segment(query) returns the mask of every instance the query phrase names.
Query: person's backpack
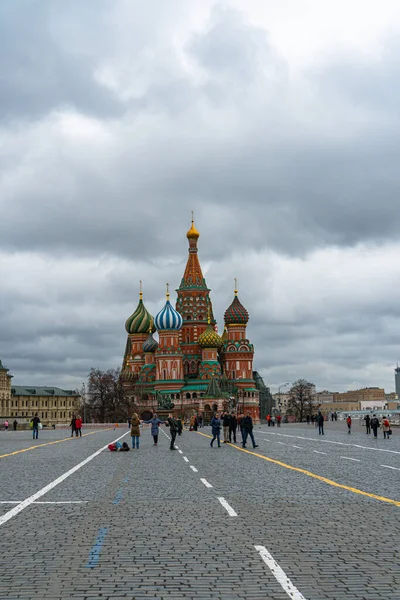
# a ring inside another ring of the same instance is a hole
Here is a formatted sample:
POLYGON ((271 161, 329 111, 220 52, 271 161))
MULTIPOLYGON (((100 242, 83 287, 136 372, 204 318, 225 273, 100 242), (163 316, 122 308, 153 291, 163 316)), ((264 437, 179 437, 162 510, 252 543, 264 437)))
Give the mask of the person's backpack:
POLYGON ((374 428, 379 426, 379 422, 377 418, 376 417, 371 420, 371 427, 374 428))
POLYGON ((123 442, 122 445, 122 447, 118 450, 123 451, 129 451, 130 449, 128 444, 126 443, 128 442, 123 442))

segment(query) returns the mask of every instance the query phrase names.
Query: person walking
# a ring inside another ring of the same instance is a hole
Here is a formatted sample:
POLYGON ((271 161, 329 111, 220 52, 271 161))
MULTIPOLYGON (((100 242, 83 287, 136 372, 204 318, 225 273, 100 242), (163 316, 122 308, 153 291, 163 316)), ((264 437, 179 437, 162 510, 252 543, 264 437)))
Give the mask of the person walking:
POLYGON ((320 435, 324 435, 324 417, 321 412, 322 411, 318 411, 318 412, 315 423, 316 423, 316 427, 318 423, 319 436, 320 435))
POLYGON ((71 430, 71 437, 73 437, 76 427, 76 417, 74 413, 72 416, 71 424, 70 422, 71 430))
POLYGON ((229 443, 229 437, 230 421, 230 417, 229 413, 226 412, 221 415, 223 428, 224 438, 223 443, 229 443))
POLYGON ((232 443, 232 435, 234 443, 237 443, 236 437, 237 423, 237 418, 234 412, 232 412, 230 416, 229 429, 229 443, 232 443))
POLYGON ((212 429, 212 433, 213 437, 210 443, 210 446, 213 447, 213 442, 217 439, 218 446, 220 449, 221 445, 220 440, 221 421, 217 413, 216 412, 211 420, 210 425, 212 429))
POLYGON ((346 420, 347 425, 348 429, 348 434, 351 434, 351 430, 352 422, 351 416, 349 415, 346 420))
POLYGON ((175 450, 175 442, 176 436, 178 432, 178 424, 176 420, 174 418, 172 413, 169 413, 167 420, 165 421, 165 425, 169 427, 170 429, 171 438, 170 445, 170 450, 175 450))
POLYGON ((35 415, 32 420, 33 439, 38 439, 38 435, 39 423, 41 423, 41 421, 39 417, 38 418, 38 413, 35 413, 35 415))
POLYGON ((75 423, 75 431, 76 437, 82 437, 82 427, 83 421, 80 415, 79 414, 76 418, 75 423))
POLYGON ((268 427, 272 426, 271 425, 271 416, 269 413, 266 418, 268 427))
POLYGON ((198 430, 198 419, 196 414, 194 418, 193 430, 196 431, 198 430))
POLYGON ((246 448, 247 437, 250 436, 252 442, 253 448, 259 447, 258 446, 255 442, 253 431, 253 422, 250 413, 247 413, 247 414, 242 421, 243 430, 243 434, 242 447, 246 448))
POLYGON ((6 420, 4 423, 5 430, 7 431, 9 426, 9 422, 6 420))
POLYGON ((153 438, 153 445, 156 446, 158 445, 159 427, 159 425, 164 424, 164 421, 161 421, 158 417, 156 413, 154 413, 152 419, 145 421, 142 422, 146 424, 151 424, 151 434, 153 438))
POLYGON ((377 439, 377 433, 379 426, 379 421, 375 414, 373 414, 373 418, 371 420, 371 428, 373 432, 374 435, 374 439, 377 439))
POLYGON ((281 426, 281 422, 282 418, 280 414, 278 414, 276 418, 277 422, 277 426, 279 427, 281 426))
POLYGON ((382 427, 384 438, 385 439, 389 439, 390 434, 391 432, 389 419, 387 417, 383 416, 382 421, 382 427))
POLYGON ((13 426, 14 431, 18 430, 17 429, 18 422, 15 420, 14 419, 13 426))
POLYGON ((369 415, 365 415, 367 416, 364 418, 366 429, 366 434, 370 434, 371 432, 371 420, 369 415))
POLYGON ((198 418, 198 422, 199 428, 202 428, 203 426, 203 415, 199 415, 198 418))
POLYGON ((177 422, 177 428, 178 426, 177 432, 178 436, 181 436, 183 429, 182 417, 178 417, 177 422))
POLYGON ((306 420, 308 426, 310 423, 310 416, 309 413, 306 417, 306 420))
POLYGON ((131 431, 132 445, 132 449, 139 449, 140 435, 140 421, 139 417, 137 413, 134 413, 131 419, 131 431))

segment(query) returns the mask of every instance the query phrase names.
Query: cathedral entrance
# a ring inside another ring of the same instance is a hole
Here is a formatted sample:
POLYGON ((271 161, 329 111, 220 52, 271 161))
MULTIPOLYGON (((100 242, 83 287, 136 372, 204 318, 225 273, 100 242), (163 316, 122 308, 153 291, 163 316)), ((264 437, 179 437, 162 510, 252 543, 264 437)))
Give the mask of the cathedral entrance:
POLYGON ((204 407, 204 424, 209 424, 210 421, 212 417, 212 412, 211 408, 209 404, 206 404, 204 407))

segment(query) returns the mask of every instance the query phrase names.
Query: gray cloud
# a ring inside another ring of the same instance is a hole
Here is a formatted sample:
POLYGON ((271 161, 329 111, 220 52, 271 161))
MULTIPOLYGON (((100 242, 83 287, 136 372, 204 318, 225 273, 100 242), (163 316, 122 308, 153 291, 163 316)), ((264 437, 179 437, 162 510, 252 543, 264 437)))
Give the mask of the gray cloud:
POLYGON ((223 312, 231 300, 233 276, 241 280, 241 295, 252 317, 248 333, 258 348, 256 365, 273 385, 301 376, 335 387, 392 382, 391 363, 395 362, 399 312, 395 301, 399 276, 396 270, 380 282, 381 267, 371 257, 386 261, 385 247, 398 242, 399 220, 397 215, 399 132, 396 107, 399 46, 389 38, 381 61, 368 71, 362 58, 330 61, 295 74, 275 49, 267 31, 251 24, 244 14, 218 5, 197 26, 184 25, 192 10, 176 0, 167 8, 154 0, 147 3, 94 2, 4 2, 0 8, 0 210, 0 277, 8 283, 0 291, 0 355, 24 383, 79 384, 91 366, 118 366, 124 347, 124 321, 136 305, 137 280, 144 278, 147 302, 153 314, 163 305, 165 279, 177 288, 187 259, 185 233, 192 207, 202 234, 199 249, 221 328, 223 312), (342 264, 357 257, 342 289, 342 264), (335 274, 324 283, 334 251, 344 253, 334 260, 335 274), (371 277, 370 287, 356 279, 360 271, 371 277), (315 269, 314 278, 308 277, 306 268, 315 269), (370 293, 381 285, 385 294, 370 293))

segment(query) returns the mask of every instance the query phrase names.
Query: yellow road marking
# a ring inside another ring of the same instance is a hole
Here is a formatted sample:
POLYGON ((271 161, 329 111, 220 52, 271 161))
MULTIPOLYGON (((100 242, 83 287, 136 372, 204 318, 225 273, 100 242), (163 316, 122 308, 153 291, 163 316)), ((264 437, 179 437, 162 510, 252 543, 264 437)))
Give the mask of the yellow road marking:
MULTIPOLYGON (((251 455, 293 471, 301 473, 305 475, 323 482, 329 485, 352 492, 353 493, 361 495, 394 505, 400 507, 400 501, 388 498, 371 493, 349 486, 337 482, 304 469, 297 467, 288 464, 254 452, 252 452, 246 449, 230 444, 230 447, 234 449, 251 455)), ((200 435, 212 439, 212 436, 199 432, 195 432, 200 435)))
MULTIPOLYGON (((0 455, 0 459, 3 458, 15 455, 46 446, 60 443, 68 441, 74 439, 71 435, 70 437, 46 443, 39 444, 34 446, 15 451, 7 454, 0 455)), ((83 437, 97 433, 101 431, 107 431, 111 430, 111 428, 107 428, 107 429, 89 432, 82 435, 81 437, 83 437)))

